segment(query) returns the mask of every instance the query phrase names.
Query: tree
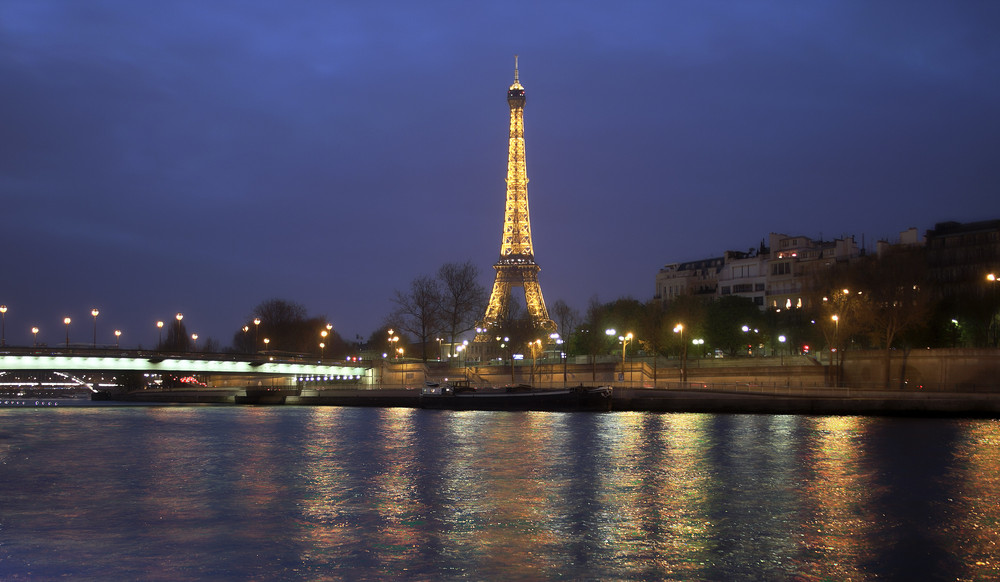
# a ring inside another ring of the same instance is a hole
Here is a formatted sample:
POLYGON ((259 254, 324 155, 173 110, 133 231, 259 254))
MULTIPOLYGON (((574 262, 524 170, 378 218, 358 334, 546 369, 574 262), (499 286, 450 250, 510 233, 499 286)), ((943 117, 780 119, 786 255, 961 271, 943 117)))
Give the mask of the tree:
POLYGON ((474 328, 477 317, 484 312, 487 299, 484 287, 478 283, 478 269, 468 260, 464 263, 447 263, 438 270, 438 281, 440 285, 440 303, 439 310, 443 330, 447 332, 450 344, 449 355, 458 335, 474 328))
POLYGON ((860 315, 868 324, 869 332, 873 340, 884 348, 884 387, 888 388, 891 380, 891 354, 894 341, 904 332, 924 326, 931 311, 929 294, 924 289, 927 271, 923 249, 892 249, 877 259, 869 258, 857 264, 857 279, 867 299, 861 305, 860 315))
POLYGON ((645 314, 637 329, 637 339, 642 349, 653 356, 653 384, 656 385, 658 373, 658 361, 660 355, 664 355, 668 342, 666 333, 671 333, 666 324, 666 312, 664 304, 657 300, 650 300, 645 305, 645 314))
POLYGON ((398 306, 392 317, 398 324, 399 328, 411 334, 421 344, 422 360, 426 363, 428 359, 428 346, 441 325, 441 292, 437 279, 421 276, 412 281, 408 292, 404 293, 397 290, 392 301, 398 306))
POLYGON ((729 295, 722 297, 708 305, 705 314, 705 332, 708 343, 715 348, 723 349, 730 357, 734 355, 750 342, 755 348, 766 339, 761 337, 758 330, 762 327, 762 314, 752 300, 745 297, 729 295), (743 331, 743 326, 747 326, 748 332, 743 331))
POLYGON ((521 354, 530 353, 529 343, 540 340, 544 343, 546 339, 537 337, 539 331, 527 317, 523 316, 527 311, 516 302, 512 301, 509 306, 510 317, 499 322, 495 330, 501 340, 499 344, 503 354, 510 361, 511 369, 511 382, 514 383, 514 354, 521 354))
POLYGON ((606 309, 594 296, 589 303, 586 316, 577 333, 573 335, 572 346, 575 352, 586 354, 589 358, 592 366, 592 380, 596 381, 596 362, 597 356, 606 353, 610 350, 609 336, 605 334, 606 309))
POLYGON ((348 344, 330 327, 325 316, 309 317, 306 307, 294 302, 275 298, 267 300, 256 306, 239 331, 234 334, 233 345, 236 350, 248 353, 255 353, 262 350, 297 353, 302 354, 331 355, 347 353, 348 344), (319 343, 323 343, 325 347, 321 348, 319 343))
POLYGON ((675 339, 666 339, 667 348, 680 357, 684 352, 685 346, 679 342, 682 335, 686 341, 699 337, 703 337, 705 333, 706 312, 707 308, 705 300, 697 296, 691 295, 683 295, 671 301, 666 307, 664 314, 664 325, 669 333, 666 337, 675 339), (683 325, 685 330, 683 334, 674 333, 673 331, 679 323, 683 325))
POLYGON ((554 303, 551 311, 557 326, 557 331, 564 342, 568 340, 570 336, 574 331, 580 318, 579 313, 564 301, 560 299, 554 303))
POLYGON ((186 328, 181 320, 177 320, 164 325, 167 329, 166 337, 158 346, 158 351, 166 351, 185 352, 190 350, 190 338, 187 332, 186 328))

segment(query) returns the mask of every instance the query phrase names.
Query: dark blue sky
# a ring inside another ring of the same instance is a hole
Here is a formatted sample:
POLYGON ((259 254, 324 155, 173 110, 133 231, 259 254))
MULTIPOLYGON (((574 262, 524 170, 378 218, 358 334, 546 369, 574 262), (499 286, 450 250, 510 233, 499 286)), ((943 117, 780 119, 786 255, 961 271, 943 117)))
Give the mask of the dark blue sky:
POLYGON ((226 344, 259 302, 274 296, 301 303, 314 315, 325 314, 346 339, 372 332, 392 309, 392 293, 447 262, 473 260, 488 288, 499 251, 506 173, 508 110, 505 98, 517 52, 526 93, 525 134, 533 237, 544 297, 584 309, 589 299, 651 298, 656 271, 664 264, 753 248, 771 231, 827 238, 853 234, 869 243, 914 226, 923 232, 939 221, 1000 219, 1000 3, 987 1, 553 2, 101 1, 3 0, 0 4, 0 245, 0 303, 7 303, 7 343, 30 344, 32 324, 50 345, 64 341, 63 316, 73 316, 72 339, 91 340, 90 307, 99 307, 99 341, 113 342, 112 329, 123 329, 123 345, 155 344, 155 321, 183 311, 188 329, 226 344))

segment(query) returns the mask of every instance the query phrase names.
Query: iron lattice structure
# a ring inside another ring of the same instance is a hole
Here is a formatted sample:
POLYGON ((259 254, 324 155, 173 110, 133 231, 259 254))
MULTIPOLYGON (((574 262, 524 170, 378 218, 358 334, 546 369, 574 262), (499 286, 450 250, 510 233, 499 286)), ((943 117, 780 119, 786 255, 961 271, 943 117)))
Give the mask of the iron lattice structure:
POLYGON ((537 276, 540 268, 534 261, 528 205, 523 116, 525 101, 525 91, 519 80, 517 59, 515 55, 514 81, 507 91, 507 99, 510 109, 508 168, 506 183, 506 203, 499 261, 494 265, 496 277, 484 318, 478 326, 477 341, 487 341, 492 338, 491 328, 499 327, 509 319, 512 287, 523 287, 528 316, 533 326, 547 335, 556 329, 555 323, 549 318, 537 276))

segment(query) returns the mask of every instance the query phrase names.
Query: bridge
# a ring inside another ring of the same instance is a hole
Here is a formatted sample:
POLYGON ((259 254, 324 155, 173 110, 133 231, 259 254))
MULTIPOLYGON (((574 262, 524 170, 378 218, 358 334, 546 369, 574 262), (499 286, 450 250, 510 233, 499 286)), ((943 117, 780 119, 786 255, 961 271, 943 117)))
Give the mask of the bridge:
POLYGON ((0 351, 0 388, 30 387, 85 388, 95 393, 102 387, 121 386, 116 380, 117 375, 139 375, 152 385, 166 378, 178 378, 195 385, 227 386, 256 384, 267 378, 272 385, 298 386, 372 383, 372 368, 357 362, 334 362, 294 356, 259 354, 170 353, 166 352, 99 349, 65 349, 7 348, 0 351), (61 379, 41 380, 43 375, 54 375, 61 379))

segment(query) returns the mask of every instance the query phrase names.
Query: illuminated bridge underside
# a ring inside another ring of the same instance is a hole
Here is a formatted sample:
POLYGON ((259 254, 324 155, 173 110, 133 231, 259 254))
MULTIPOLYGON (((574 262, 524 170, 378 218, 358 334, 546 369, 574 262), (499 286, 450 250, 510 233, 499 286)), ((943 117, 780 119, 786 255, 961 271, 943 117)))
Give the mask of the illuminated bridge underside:
POLYGON ((6 355, 0 357, 0 370, 19 371, 129 371, 162 374, 182 373, 187 374, 226 374, 288 376, 295 375, 342 376, 363 376, 368 368, 336 365, 327 365, 291 362, 168 358, 114 357, 58 355, 48 356, 22 356, 6 355))

